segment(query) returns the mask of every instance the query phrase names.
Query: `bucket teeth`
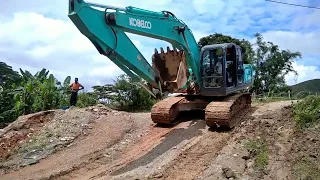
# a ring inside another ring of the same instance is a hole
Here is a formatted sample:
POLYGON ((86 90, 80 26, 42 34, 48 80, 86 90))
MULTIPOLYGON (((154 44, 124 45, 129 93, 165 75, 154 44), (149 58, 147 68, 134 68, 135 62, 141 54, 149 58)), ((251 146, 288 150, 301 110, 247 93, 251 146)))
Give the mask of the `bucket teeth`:
POLYGON ((154 50, 154 54, 158 55, 159 54, 169 54, 176 55, 181 54, 184 52, 180 50, 178 52, 178 49, 174 47, 173 47, 171 50, 169 46, 166 47, 167 51, 165 52, 163 47, 160 47, 160 53, 159 52, 156 47, 154 50))
POLYGON ((160 49, 161 53, 164 53, 164 50, 161 46, 160 49))
POLYGON ((178 53, 177 49, 175 48, 173 49, 174 55, 177 55, 178 53))
POLYGON ((167 47, 167 51, 168 53, 172 51, 170 49, 168 45, 167 47))

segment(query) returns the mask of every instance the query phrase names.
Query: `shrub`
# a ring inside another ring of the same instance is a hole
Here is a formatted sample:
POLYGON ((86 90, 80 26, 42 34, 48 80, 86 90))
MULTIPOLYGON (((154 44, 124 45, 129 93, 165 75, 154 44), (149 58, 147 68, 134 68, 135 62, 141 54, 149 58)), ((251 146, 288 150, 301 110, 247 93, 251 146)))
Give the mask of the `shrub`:
POLYGON ((293 106, 293 112, 295 120, 296 120, 297 124, 300 128, 306 128, 311 126, 318 122, 319 122, 320 116, 320 96, 317 96, 313 95, 307 97, 303 100, 297 103, 293 106))

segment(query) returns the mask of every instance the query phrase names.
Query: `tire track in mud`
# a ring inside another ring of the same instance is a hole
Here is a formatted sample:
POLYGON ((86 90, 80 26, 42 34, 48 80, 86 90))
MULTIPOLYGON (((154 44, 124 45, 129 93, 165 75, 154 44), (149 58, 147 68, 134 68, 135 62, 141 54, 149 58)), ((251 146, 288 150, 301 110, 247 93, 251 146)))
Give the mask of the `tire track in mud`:
POLYGON ((141 142, 131 147, 130 151, 124 151, 125 155, 119 157, 120 161, 118 164, 114 163, 113 168, 106 169, 102 172, 91 178, 96 179, 96 178, 109 179, 125 179, 144 178, 158 172, 161 167, 164 167, 176 158, 182 150, 190 147, 197 142, 206 130, 207 127, 203 118, 199 118, 199 116, 204 116, 204 113, 199 114, 198 112, 186 113, 182 115, 182 119, 179 123, 172 127, 166 128, 154 127, 150 134, 158 133, 157 138, 153 135, 143 137, 140 141, 141 142))
POLYGON ((190 141, 192 137, 193 138, 201 135, 204 133, 200 130, 205 128, 206 124, 203 122, 197 122, 193 121, 186 129, 183 128, 175 129, 167 134, 164 140, 151 151, 150 151, 135 161, 130 162, 128 165, 113 172, 113 173, 110 174, 114 176, 121 174, 122 174, 135 169, 141 166, 145 166, 150 163, 152 162, 158 157, 169 151, 171 149, 178 145, 179 143, 185 140, 190 141))
POLYGON ((183 152, 181 152, 177 158, 165 168, 162 174, 164 178, 162 179, 192 179, 205 170, 213 159, 218 156, 218 154, 227 143, 231 136, 229 132, 214 132, 208 131, 198 142, 190 148, 183 152))
POLYGON ((234 128, 230 130, 222 129, 206 129, 204 134, 197 143, 192 146, 184 151, 182 151, 176 159, 166 166, 164 170, 160 173, 162 178, 160 179, 195 179, 201 176, 202 174, 219 155, 224 148, 233 141, 230 141, 235 134, 240 131, 240 127, 243 122, 248 120, 252 118, 252 113, 257 109, 253 106, 249 111, 245 112, 234 128))
MULTIPOLYGON (((161 138, 171 131, 174 128, 161 128, 153 126, 147 131, 152 132, 146 136, 141 137, 136 143, 123 149, 119 149, 113 156, 111 160, 110 157, 107 162, 104 157, 103 159, 104 153, 98 156, 89 164, 81 168, 71 172, 63 176, 59 177, 59 179, 71 178, 72 179, 90 179, 100 177, 108 174, 114 170, 125 165, 141 156, 151 148, 160 142, 161 138), (101 159, 98 157, 102 157, 101 159)), ((108 152, 108 149, 103 151, 108 152)))
POLYGON ((204 120, 197 119, 199 120, 193 120, 186 122, 182 122, 176 127, 166 134, 163 140, 159 143, 138 158, 127 163, 112 172, 100 174, 94 178, 109 179, 146 179, 150 178, 153 179, 154 177, 166 179, 192 179, 205 170, 208 164, 217 156, 219 151, 226 145, 228 140, 231 136, 230 131, 226 132, 220 132, 209 130, 204 120))
MULTIPOLYGON (((147 153, 136 160, 114 171, 106 176, 98 176, 104 179, 151 179, 155 178, 162 179, 193 179, 200 175, 204 172, 225 146, 228 145, 230 139, 233 135, 233 134, 240 129, 236 128, 228 131, 219 130, 219 131, 208 129, 204 120, 192 120, 190 124, 184 128, 176 128, 167 134, 164 140, 152 150, 147 153)), ((254 111, 252 110, 245 116, 247 117, 254 111)), ((186 122, 182 122, 184 125, 186 122)))

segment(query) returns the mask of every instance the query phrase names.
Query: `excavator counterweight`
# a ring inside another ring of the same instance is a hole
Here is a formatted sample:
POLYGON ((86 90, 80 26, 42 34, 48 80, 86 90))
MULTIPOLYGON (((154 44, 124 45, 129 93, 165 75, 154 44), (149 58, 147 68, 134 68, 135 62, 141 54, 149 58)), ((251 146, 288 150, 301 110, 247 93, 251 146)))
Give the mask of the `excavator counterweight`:
POLYGON ((105 5, 79 0, 69 0, 69 17, 82 34, 90 40, 99 53, 107 57, 135 81, 142 85, 152 96, 163 99, 152 107, 151 114, 151 118, 153 122, 161 124, 171 124, 176 118, 181 111, 200 110, 205 111, 205 119, 208 126, 223 126, 231 128, 235 126, 240 120, 242 115, 246 113, 251 105, 251 94, 247 90, 253 83, 253 68, 251 64, 246 64, 243 60, 244 55, 240 46, 233 43, 228 43, 209 45, 200 47, 196 41, 190 28, 182 21, 177 18, 172 12, 166 11, 156 12, 131 6, 125 7, 117 7, 109 5, 105 5), (160 49, 160 50, 155 49, 151 59, 151 66, 149 63, 126 34, 127 32, 147 37, 165 41, 171 44, 173 48, 160 49), (177 96, 165 97, 166 93, 180 93, 177 96))

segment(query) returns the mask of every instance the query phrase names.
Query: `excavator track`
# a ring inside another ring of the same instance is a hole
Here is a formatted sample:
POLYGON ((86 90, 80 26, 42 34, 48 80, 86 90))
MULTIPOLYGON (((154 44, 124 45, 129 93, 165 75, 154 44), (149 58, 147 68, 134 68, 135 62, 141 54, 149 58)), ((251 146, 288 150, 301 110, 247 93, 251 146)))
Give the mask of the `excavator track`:
POLYGON ((182 111, 195 110, 200 109, 198 110, 203 110, 208 104, 208 102, 201 99, 195 99, 189 100, 184 96, 178 96, 174 97, 169 97, 157 103, 152 107, 151 114, 152 121, 155 123, 162 124, 172 124, 175 119, 180 112, 182 111))
POLYGON ((205 118, 207 126, 212 127, 217 127, 232 128, 238 124, 241 120, 247 113, 249 110, 251 106, 251 93, 240 93, 227 97, 220 101, 214 101, 208 104, 206 108, 205 109, 205 118))

